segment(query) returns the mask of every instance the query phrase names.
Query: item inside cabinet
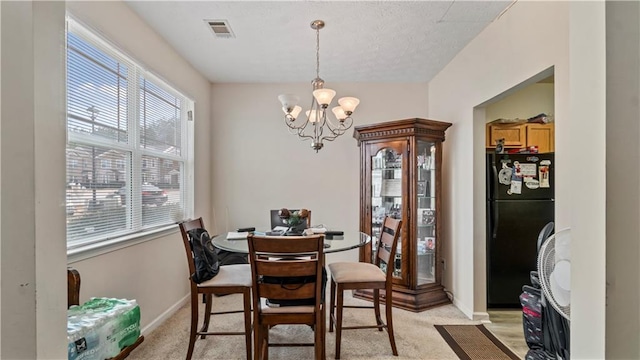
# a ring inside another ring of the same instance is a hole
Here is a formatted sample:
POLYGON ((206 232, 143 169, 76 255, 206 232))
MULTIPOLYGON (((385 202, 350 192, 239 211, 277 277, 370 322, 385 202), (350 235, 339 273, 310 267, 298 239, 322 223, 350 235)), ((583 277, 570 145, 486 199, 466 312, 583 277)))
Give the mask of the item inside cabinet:
POLYGON ((381 188, 380 193, 381 196, 390 197, 398 197, 402 195, 402 188, 401 179, 383 179, 381 188))

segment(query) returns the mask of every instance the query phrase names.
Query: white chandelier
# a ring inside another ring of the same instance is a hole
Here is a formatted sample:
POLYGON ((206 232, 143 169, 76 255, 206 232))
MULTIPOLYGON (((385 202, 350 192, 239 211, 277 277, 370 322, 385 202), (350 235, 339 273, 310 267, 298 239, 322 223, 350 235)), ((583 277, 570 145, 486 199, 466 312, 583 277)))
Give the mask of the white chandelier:
POLYGON ((278 96, 285 114, 284 119, 290 133, 298 135, 301 139, 305 140, 310 139, 312 148, 318 152, 323 146, 323 140, 332 141, 339 136, 345 133, 353 124, 352 114, 359 103, 359 99, 352 97, 343 97, 338 100, 339 105, 331 109, 338 121, 337 124, 331 121, 327 116, 326 111, 336 94, 335 90, 324 88, 324 81, 319 76, 319 32, 325 25, 324 21, 320 20, 316 20, 311 23, 311 28, 316 30, 316 78, 312 81, 313 91, 313 97, 310 109, 305 112, 307 119, 296 120, 302 109, 298 104, 300 97, 290 94, 283 94, 278 96), (310 131, 306 132, 307 127, 310 131))

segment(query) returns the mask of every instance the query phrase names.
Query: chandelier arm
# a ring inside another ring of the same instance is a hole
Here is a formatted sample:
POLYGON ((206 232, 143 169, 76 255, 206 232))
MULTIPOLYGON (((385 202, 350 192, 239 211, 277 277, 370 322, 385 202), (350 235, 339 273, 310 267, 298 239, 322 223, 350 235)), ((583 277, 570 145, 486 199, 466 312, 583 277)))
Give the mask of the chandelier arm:
POLYGON ((300 131, 301 130, 297 128, 293 128, 289 127, 288 129, 287 127, 288 132, 293 135, 299 135, 300 131))
POLYGON ((313 140, 315 140, 312 136, 303 134, 298 134, 299 138, 304 141, 309 140, 315 141, 313 140))
POLYGON ((308 135, 304 132, 305 130, 306 124, 309 124, 306 121, 305 126, 297 128, 296 127, 297 132, 293 132, 289 131, 293 134, 295 134, 299 137, 304 140, 309 139, 314 139, 314 137, 310 135, 308 135))
POLYGON ((349 128, 343 128, 339 129, 333 129, 335 130, 329 129, 331 134, 330 135, 326 135, 321 139, 325 139, 329 141, 332 141, 338 137, 344 134, 349 128))
POLYGON ((291 121, 290 119, 291 119, 290 115, 285 115, 284 119, 285 123, 289 129, 298 130, 300 129, 305 130, 303 129, 307 126, 307 122, 303 122, 299 124, 301 125, 296 125, 295 122, 296 120, 291 121))
POLYGON ((337 135, 335 136, 330 136, 332 137, 326 136, 321 139, 321 141, 331 141, 335 140, 338 136, 337 135))
POLYGON ((333 133, 332 131, 331 135, 327 135, 321 138, 320 140, 322 141, 326 140, 327 141, 332 141, 334 140, 343 134, 344 133, 339 134, 337 133, 333 133))
POLYGON ((344 121, 340 121, 338 125, 336 125, 329 119, 327 119, 327 128, 333 133, 339 135, 337 136, 344 134, 347 130, 351 128, 353 124, 353 120, 351 117, 347 117, 344 121))

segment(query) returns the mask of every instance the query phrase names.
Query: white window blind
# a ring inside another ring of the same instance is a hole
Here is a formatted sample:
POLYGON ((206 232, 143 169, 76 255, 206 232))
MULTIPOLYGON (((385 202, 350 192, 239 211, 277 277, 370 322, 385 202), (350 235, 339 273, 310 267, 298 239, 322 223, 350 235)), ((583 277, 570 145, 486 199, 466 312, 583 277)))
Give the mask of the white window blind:
POLYGON ((68 136, 66 161, 67 177, 66 203, 67 209, 67 243, 69 249, 145 231, 174 223, 183 214, 188 213, 184 186, 189 175, 192 171, 188 144, 192 137, 191 127, 187 126, 187 112, 193 110, 193 102, 83 26, 69 18, 67 37, 67 132, 68 136))

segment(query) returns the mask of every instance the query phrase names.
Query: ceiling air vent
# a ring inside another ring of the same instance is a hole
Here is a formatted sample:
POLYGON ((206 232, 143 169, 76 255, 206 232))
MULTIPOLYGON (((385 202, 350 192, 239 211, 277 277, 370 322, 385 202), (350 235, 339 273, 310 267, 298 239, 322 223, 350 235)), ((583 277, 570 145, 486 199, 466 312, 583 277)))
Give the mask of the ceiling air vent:
POLYGON ((227 21, 225 20, 204 20, 209 26, 212 31, 217 38, 236 38, 232 31, 227 21))

